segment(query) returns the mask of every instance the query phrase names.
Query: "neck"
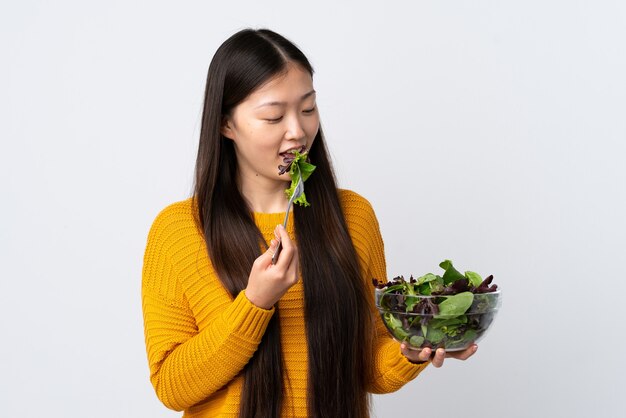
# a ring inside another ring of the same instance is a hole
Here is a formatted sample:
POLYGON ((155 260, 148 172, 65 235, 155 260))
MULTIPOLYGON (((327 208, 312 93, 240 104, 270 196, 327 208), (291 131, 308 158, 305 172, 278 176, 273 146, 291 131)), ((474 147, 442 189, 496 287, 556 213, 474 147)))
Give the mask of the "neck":
POLYGON ((264 213, 276 213, 285 212, 288 201, 285 194, 285 189, 289 188, 289 181, 277 181, 254 175, 248 175, 241 173, 238 182, 241 192, 244 198, 253 212, 264 213))

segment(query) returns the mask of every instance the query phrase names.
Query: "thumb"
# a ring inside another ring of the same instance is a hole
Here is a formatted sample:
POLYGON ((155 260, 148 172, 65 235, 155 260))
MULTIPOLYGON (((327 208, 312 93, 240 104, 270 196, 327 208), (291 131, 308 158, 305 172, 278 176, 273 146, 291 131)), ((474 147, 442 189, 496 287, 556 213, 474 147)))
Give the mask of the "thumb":
POLYGON ((274 239, 272 239, 268 248, 261 256, 260 258, 262 258, 265 265, 265 262, 271 264, 271 260, 275 253, 278 246, 278 241, 274 239))

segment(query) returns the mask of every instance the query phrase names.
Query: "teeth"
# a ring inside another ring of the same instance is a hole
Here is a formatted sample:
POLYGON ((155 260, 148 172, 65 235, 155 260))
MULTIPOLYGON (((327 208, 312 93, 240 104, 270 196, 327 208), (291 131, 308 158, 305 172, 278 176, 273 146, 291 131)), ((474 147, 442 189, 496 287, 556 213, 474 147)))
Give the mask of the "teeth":
POLYGON ((301 153, 303 153, 306 149, 306 145, 303 145, 303 146, 295 148, 290 149, 284 152, 280 153, 280 155, 293 155, 295 150, 301 153))

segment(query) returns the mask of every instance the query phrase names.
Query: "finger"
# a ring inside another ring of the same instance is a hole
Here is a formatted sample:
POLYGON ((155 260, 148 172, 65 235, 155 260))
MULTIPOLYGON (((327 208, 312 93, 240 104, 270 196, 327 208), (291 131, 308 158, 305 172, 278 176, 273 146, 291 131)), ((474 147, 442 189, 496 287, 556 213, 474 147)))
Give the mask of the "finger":
POLYGON ((445 358, 446 354, 445 350, 442 348, 438 348, 440 349, 437 349, 433 358, 432 361, 433 366, 437 367, 438 368, 442 366, 445 358))
POLYGON ((274 255, 277 249, 279 242, 276 240, 272 239, 268 248, 266 252, 270 254, 270 257, 274 255))
POLYGON ((402 355, 403 355, 408 359, 413 362, 420 361, 418 357, 419 356, 419 352, 417 352, 408 348, 408 346, 406 342, 402 342, 400 346, 400 350, 402 355))
POLYGON ((297 279, 299 271, 298 266, 299 268, 299 259, 297 255, 297 250, 298 249, 294 248, 292 249, 293 253, 291 259, 287 267, 287 277, 293 277, 297 279))
POLYGON ((431 359, 432 351, 430 348, 426 347, 419 351, 418 360, 421 361, 430 361, 431 359))
POLYGON ((288 269, 296 252, 295 244, 290 238, 286 230, 282 225, 278 225, 275 230, 279 235, 279 239, 282 245, 282 249, 276 265, 286 269, 284 270, 288 269))
POLYGON ((474 343, 473 345, 467 348, 467 349, 460 352, 452 352, 447 354, 447 357, 449 357, 461 360, 466 360, 474 354, 477 350, 478 346, 474 343))
POLYGON ((282 242, 281 241, 281 236, 279 232, 279 227, 281 226, 280 224, 276 226, 273 232, 274 232, 274 240, 278 243, 282 242))
POLYGON ((275 229, 274 232, 277 240, 281 241, 284 243, 286 242, 291 243, 293 242, 289 236, 287 231, 282 224, 278 224, 275 229))
POLYGON ((276 251, 278 244, 277 240, 270 240, 270 244, 266 250, 255 260, 255 264, 260 267, 264 268, 268 268, 269 265, 271 265, 271 261, 273 256, 276 251))
POLYGON ((279 241, 280 239, 280 235, 278 231, 278 224, 274 231, 274 235, 276 240, 279 241))
MULTIPOLYGON (((282 261, 286 262, 284 265, 286 274, 291 276, 295 276, 298 271, 298 263, 299 259, 297 246, 296 246, 294 241, 289 237, 286 231, 284 231, 284 236, 281 236, 281 240, 282 252, 286 252, 285 257, 282 261)), ((281 254, 281 259, 283 257, 281 254)))
POLYGON ((278 241, 274 239, 273 238, 270 242, 270 244, 265 253, 270 255, 270 258, 275 252, 278 245, 278 241))
POLYGON ((401 345, 401 353, 411 361, 414 362, 425 362, 430 360, 431 351, 428 347, 421 350, 411 350, 408 346, 406 342, 402 342, 401 345))

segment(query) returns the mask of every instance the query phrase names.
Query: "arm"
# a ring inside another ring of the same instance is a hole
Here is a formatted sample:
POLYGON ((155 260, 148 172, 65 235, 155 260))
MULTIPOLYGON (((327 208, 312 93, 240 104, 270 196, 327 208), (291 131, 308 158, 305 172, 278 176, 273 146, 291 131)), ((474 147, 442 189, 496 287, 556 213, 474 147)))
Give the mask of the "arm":
POLYGON ((372 378, 368 390, 373 393, 385 393, 394 392, 416 377, 429 363, 416 364, 411 362, 401 352, 399 343, 392 339, 384 325, 375 306, 371 279, 387 280, 384 246, 378 222, 372 207, 364 198, 361 213, 363 234, 355 234, 356 246, 367 248, 364 255, 362 250, 358 249, 360 256, 367 288, 371 290, 371 297, 368 301, 372 312, 374 328, 373 364, 372 378))
POLYGON ((203 330, 198 331, 193 313, 189 307, 176 273, 175 264, 170 260, 172 231, 169 227, 172 223, 160 215, 155 221, 150 231, 146 248, 142 276, 142 302, 146 348, 150 370, 150 379, 160 400, 170 409, 184 410, 206 399, 233 379, 248 362, 256 350, 274 312, 274 308, 268 310, 259 308, 250 302, 242 290, 226 309, 203 330))
MULTIPOLYGON (((407 357, 402 354, 399 343, 392 339, 382 321, 378 312, 372 302, 372 314, 374 317, 374 323, 375 331, 373 353, 374 357, 372 363, 374 367, 372 375, 372 380, 368 389, 371 393, 388 393, 396 391, 413 379, 430 363, 426 362, 419 364, 412 363, 407 357)), ((386 277, 384 276, 378 276, 374 274, 367 277, 386 277)))

